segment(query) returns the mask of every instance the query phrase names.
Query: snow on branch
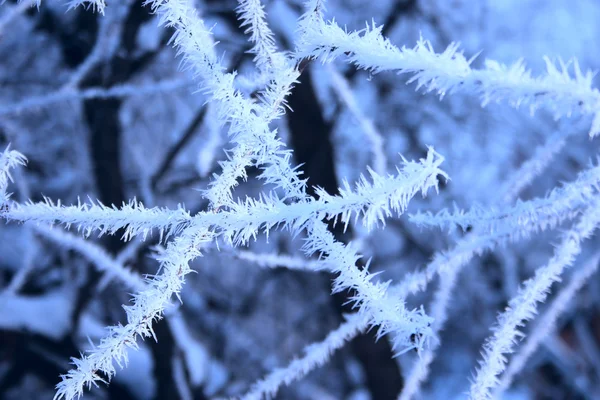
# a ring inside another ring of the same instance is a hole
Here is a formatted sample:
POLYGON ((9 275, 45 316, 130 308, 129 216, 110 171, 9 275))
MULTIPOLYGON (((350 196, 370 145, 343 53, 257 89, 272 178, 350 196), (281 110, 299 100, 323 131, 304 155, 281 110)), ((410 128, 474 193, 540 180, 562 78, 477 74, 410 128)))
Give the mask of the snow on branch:
POLYGON ((594 116, 590 133, 591 138, 600 134, 600 92, 592 86, 594 72, 583 72, 576 60, 565 62, 561 60, 556 63, 545 57, 546 73, 538 77, 533 76, 521 59, 509 66, 492 60, 486 60, 484 69, 474 69, 470 66, 474 58, 467 59, 460 50, 458 43, 451 43, 442 53, 436 53, 429 41, 421 38, 413 48, 397 47, 381 34, 382 26, 368 25, 361 31, 348 32, 339 27, 335 21, 326 22, 318 18, 307 18, 302 21, 302 35, 296 49, 296 58, 318 58, 328 63, 339 57, 345 57, 358 67, 377 73, 383 71, 396 71, 400 74, 412 74, 407 83, 417 82, 417 89, 424 88, 426 92, 435 92, 441 96, 458 92, 479 94, 483 106, 493 102, 505 101, 513 107, 528 106, 531 113, 542 107, 549 109, 557 119, 577 113, 594 116))
POLYGON ((26 331, 32 334, 38 334, 59 341, 67 336, 72 328, 71 314, 75 304, 73 290, 64 287, 36 296, 15 293, 7 290, 0 292, 0 327, 3 331, 18 330, 26 331))
POLYGON ((537 312, 537 303, 544 302, 551 287, 554 282, 560 281, 564 269, 573 264, 575 257, 581 252, 581 242, 590 237, 600 222, 600 201, 595 199, 574 227, 564 234, 562 242, 555 250, 554 255, 548 264, 537 270, 534 276, 523 284, 516 297, 510 300, 508 307, 498 318, 498 324, 493 330, 493 335, 486 340, 483 349, 483 357, 470 389, 469 398, 477 400, 491 398, 491 392, 499 383, 498 376, 505 370, 506 359, 505 355, 513 352, 516 339, 525 335, 518 329, 524 326, 525 321, 533 319, 537 312))

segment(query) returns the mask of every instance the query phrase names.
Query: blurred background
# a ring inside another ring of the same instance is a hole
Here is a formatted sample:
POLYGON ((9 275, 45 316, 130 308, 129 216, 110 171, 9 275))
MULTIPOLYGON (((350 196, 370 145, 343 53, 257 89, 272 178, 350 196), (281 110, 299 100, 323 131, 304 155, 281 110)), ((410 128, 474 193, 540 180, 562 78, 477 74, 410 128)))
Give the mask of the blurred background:
MULTIPOLYGON (((138 0, 107 1, 106 16, 81 8, 68 11, 62 1, 43 1, 38 8, 8 0, 0 4, 0 149, 9 145, 29 158, 28 166, 13 173, 12 198, 20 202, 52 199, 67 204, 96 199, 107 205, 120 205, 135 197, 146 205, 174 208, 181 204, 194 213, 208 207, 201 195, 225 156, 228 140, 198 82, 185 70, 168 42, 173 31, 158 27, 157 18, 138 0)), ((588 139, 590 119, 575 117, 556 122, 551 114, 493 104, 482 108, 476 95, 425 95, 398 74, 361 72, 341 61, 328 65, 308 61, 288 101, 291 111, 273 124, 292 150, 310 183, 334 194, 345 179, 351 183, 375 163, 391 174, 402 158, 423 158, 430 144, 447 159, 442 167, 452 179, 441 186, 440 194, 414 199, 408 213, 495 204, 499 186, 541 146, 557 141, 557 155, 532 185, 520 193, 522 200, 542 196, 563 181, 570 181, 597 156, 597 140, 588 139), (368 121, 382 136, 383 161, 374 159, 364 122, 368 121)), ((203 399, 241 395, 268 372, 286 365, 309 344, 323 339, 351 310, 346 304, 349 293, 331 294, 332 274, 263 267, 224 243, 206 248, 187 280, 178 312, 154 326, 158 341, 146 340, 130 357, 129 367, 118 373, 110 385, 92 389, 84 399, 203 399)), ((61 236, 62 232, 4 223, 0 228, 0 399, 49 399, 69 361, 105 335, 104 327, 125 320, 121 305, 128 303, 132 289, 94 267, 94 261, 82 256, 80 235, 61 236)), ((480 68, 486 58, 509 64, 523 58, 534 75, 545 72, 544 55, 553 60, 577 58, 582 69, 599 70, 600 2, 589 0, 376 0, 328 0, 326 16, 353 31, 374 20, 396 46, 413 47, 422 35, 440 53, 452 42, 459 42, 467 58, 481 52, 472 65, 480 68)), ((496 318, 522 282, 550 258, 560 230, 552 230, 479 256, 462 271, 442 337, 442 345, 421 395, 424 399, 463 398, 479 359, 481 346, 496 318)), ((596 274, 573 300, 551 333, 504 396, 511 399, 600 399, 600 283, 596 274)), ((280 391, 277 399, 395 400, 417 355, 412 353, 395 358, 386 338, 376 341, 372 332, 359 336, 334 355, 329 363, 280 391)), ((357 242, 381 280, 401 281, 406 273, 424 267, 436 252, 448 250, 464 233, 419 229, 404 217, 389 220, 384 229, 367 232, 360 226, 332 227, 340 240, 357 242)), ((235 11, 237 1, 207 0, 195 3, 218 43, 216 50, 230 71, 238 70, 240 90, 252 97, 253 56, 235 11)), ((155 274, 158 266, 152 255, 160 241, 156 234, 143 241, 122 242, 119 235, 98 237, 87 238, 111 260, 125 265, 136 274, 155 274)), ((296 21, 303 11, 300 0, 262 0, 279 49, 294 51, 296 21)), ((292 238, 287 231, 271 232, 268 242, 261 236, 244 251, 301 256, 302 237, 292 238)), ((249 180, 236 188, 235 196, 257 196, 264 188, 254 178, 259 170, 248 170, 249 180)), ((428 306, 432 290, 407 299, 411 307, 428 306)), ((599 242, 592 237, 576 264, 587 258, 599 242)))

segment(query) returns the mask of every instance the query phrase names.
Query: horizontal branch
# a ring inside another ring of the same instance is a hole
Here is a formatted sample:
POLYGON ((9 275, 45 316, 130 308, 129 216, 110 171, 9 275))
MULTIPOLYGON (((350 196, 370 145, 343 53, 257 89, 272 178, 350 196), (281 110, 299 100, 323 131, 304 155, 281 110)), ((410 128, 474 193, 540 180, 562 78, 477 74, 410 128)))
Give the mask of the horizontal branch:
POLYGON ((516 204, 512 206, 499 208, 494 207, 487 209, 481 206, 475 206, 467 211, 458 210, 451 213, 446 208, 436 214, 426 213, 418 213, 409 216, 410 221, 420 226, 437 226, 452 229, 456 226, 461 227, 464 231, 471 227, 482 233, 511 232, 514 237, 521 231, 543 230, 554 227, 564 220, 574 218, 598 193, 600 186, 600 166, 591 166, 590 168, 579 173, 577 179, 572 182, 564 183, 562 187, 556 188, 544 198, 537 198, 526 201, 517 200, 516 204))
POLYGON ((592 86, 594 73, 590 71, 583 73, 576 59, 566 63, 559 59, 558 65, 545 57, 546 73, 535 78, 521 59, 510 66, 491 60, 486 60, 482 69, 474 69, 470 66, 474 58, 467 59, 460 50, 458 43, 451 43, 442 53, 436 53, 429 41, 421 38, 413 48, 397 47, 381 34, 382 26, 371 25, 360 31, 348 32, 339 27, 335 21, 326 22, 319 18, 310 18, 302 22, 302 35, 296 50, 296 58, 318 58, 327 63, 341 56, 358 67, 374 72, 389 71, 412 75, 408 82, 417 82, 417 89, 424 88, 426 92, 436 92, 440 97, 458 92, 477 94, 483 106, 493 102, 506 102, 513 107, 528 106, 531 114, 540 108, 545 108, 552 112, 557 119, 577 113, 594 116, 590 133, 592 137, 600 134, 600 92, 592 86))
POLYGON ((48 225, 59 224, 68 229, 73 225, 85 236, 89 236, 92 232, 96 232, 100 235, 107 234, 114 234, 121 229, 124 229, 123 240, 128 241, 135 236, 141 235, 143 240, 154 230, 159 230, 161 240, 179 233, 192 219, 189 213, 182 207, 172 210, 161 208, 145 208, 143 204, 134 199, 120 208, 114 206, 108 207, 99 202, 81 203, 69 206, 62 206, 59 200, 56 204, 50 199, 45 197, 45 202, 20 204, 14 203, 6 209, 0 211, 0 217, 17 222, 23 222, 42 223, 48 225))

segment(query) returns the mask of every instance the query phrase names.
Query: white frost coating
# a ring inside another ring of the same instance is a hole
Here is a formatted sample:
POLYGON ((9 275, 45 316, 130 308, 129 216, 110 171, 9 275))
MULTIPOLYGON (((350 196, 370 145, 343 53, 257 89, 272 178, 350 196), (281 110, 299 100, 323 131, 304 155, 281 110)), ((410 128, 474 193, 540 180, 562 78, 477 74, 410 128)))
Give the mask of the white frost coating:
POLYGON ((564 220, 573 218, 598 194, 600 186, 600 165, 592 166, 579 173, 577 179, 554 189, 545 197, 525 201, 517 200, 515 204, 510 206, 503 204, 488 208, 476 205, 467 211, 459 210, 452 212, 445 209, 434 215, 430 213, 418 213, 410 216, 410 221, 420 226, 438 226, 452 230, 456 225, 465 230, 469 227, 476 228, 482 233, 509 232, 514 236, 524 235, 534 230, 543 230, 557 226, 564 220))
POLYGON ((276 369, 264 378, 253 385, 250 391, 240 398, 242 400, 260 400, 267 396, 275 396, 281 385, 290 383, 302 377, 315 368, 322 365, 329 360, 332 353, 343 346, 350 340, 366 329, 368 325, 367 319, 362 316, 354 314, 348 317, 347 321, 331 332, 327 336, 322 342, 312 344, 306 347, 304 356, 293 361, 287 367, 276 369))
POLYGON ((600 203, 597 199, 588 208, 574 228, 564 234, 562 243, 556 248, 554 255, 547 265, 537 270, 534 277, 525 282, 516 297, 510 300, 508 308, 498 317, 498 324, 493 330, 493 335, 488 338, 483 347, 483 357, 470 390, 469 398, 475 400, 492 398, 492 390, 500 384, 498 377, 504 370, 507 361, 505 355, 513 352, 516 338, 524 335, 518 329, 523 326, 525 321, 533 319, 537 312, 537 303, 544 301, 551 286, 554 282, 559 281, 563 271, 572 264, 575 258, 581 251, 581 242, 592 234, 600 222, 600 203))
POLYGON ((451 43, 442 53, 436 53, 429 41, 421 38, 413 48, 397 47, 381 34, 383 26, 367 25, 365 29, 348 33, 334 22, 326 22, 321 18, 313 18, 304 23, 302 36, 296 50, 297 59, 316 57, 327 63, 339 57, 346 57, 348 61, 373 72, 390 71, 412 75, 408 83, 417 82, 417 89, 422 88, 429 92, 434 92, 443 97, 460 91, 480 96, 482 106, 496 102, 506 102, 513 107, 527 106, 532 114, 539 108, 549 109, 557 119, 577 113, 594 116, 589 134, 592 138, 600 133, 600 92, 591 86, 595 74, 591 71, 582 72, 577 60, 566 62, 559 60, 558 66, 548 58, 544 58, 546 69, 545 75, 534 78, 521 59, 509 66, 493 60, 486 60, 484 69, 471 69, 473 58, 467 59, 460 50, 458 43, 451 43))
POLYGON ((25 165, 27 160, 22 154, 16 151, 10 149, 10 145, 8 145, 4 152, 0 154, 0 205, 3 205, 8 199, 8 195, 6 191, 8 183, 13 181, 10 173, 10 169, 15 168, 20 165, 25 165))
POLYGON ((137 339, 151 337, 156 340, 152 326, 155 320, 161 319, 165 308, 170 304, 172 296, 180 293, 186 275, 191 272, 189 264, 192 260, 200 255, 198 249, 202 243, 212 239, 210 232, 199 232, 185 232, 180 236, 170 242, 163 254, 158 258, 161 263, 162 274, 148 280, 146 289, 134 295, 133 304, 125 307, 128 322, 126 326, 118 325, 110 327, 108 336, 104 337, 98 346, 79 359, 72 359, 75 368, 61 376, 62 380, 57 386, 55 399, 71 399, 81 396, 85 388, 106 380, 97 372, 102 371, 109 379, 116 374, 115 362, 122 369, 128 364, 128 349, 133 348, 138 348, 137 339))
POLYGON ((556 322, 562 313, 567 309, 574 299, 577 292, 587 283, 589 278, 597 271, 600 261, 600 255, 596 254, 589 259, 581 268, 574 272, 567 286, 563 288, 545 311, 542 316, 537 319, 535 326, 529 334, 527 339, 510 361, 504 373, 501 377, 500 382, 496 390, 493 394, 494 398, 499 398, 505 390, 509 388, 515 376, 521 371, 535 351, 543 341, 556 327, 556 322))

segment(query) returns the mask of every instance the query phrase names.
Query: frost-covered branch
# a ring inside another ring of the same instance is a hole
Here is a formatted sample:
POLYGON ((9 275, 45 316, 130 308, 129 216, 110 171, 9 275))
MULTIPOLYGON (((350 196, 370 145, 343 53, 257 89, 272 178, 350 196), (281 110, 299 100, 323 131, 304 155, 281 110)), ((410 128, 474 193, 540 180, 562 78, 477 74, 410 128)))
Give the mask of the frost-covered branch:
MULTIPOLYGON (((90 8, 95 12, 102 14, 104 14, 104 9, 105 11, 106 5, 105 0, 68 0, 66 4, 67 4, 69 10, 82 6, 87 9, 90 8)), ((38 5, 40 1, 42 0, 38 0, 38 5)))
MULTIPOLYGON (((423 270, 407 274, 405 278, 399 285, 395 285, 392 290, 395 295, 403 298, 409 294, 424 290, 428 283, 435 275, 439 275, 439 286, 434 294, 431 310, 431 314, 434 319, 433 332, 438 338, 447 318, 447 309, 451 303, 451 295, 454 290, 459 274, 464 266, 476 255, 511 237, 515 238, 515 234, 510 226, 499 232, 495 230, 489 234, 482 233, 482 225, 476 225, 472 232, 468 234, 448 253, 438 252, 430 264, 423 270)), ((521 189, 531 182, 534 177, 540 174, 556 151, 556 147, 549 144, 535 153, 533 157, 522 165, 501 187, 499 204, 508 204, 514 200, 521 189)), ((428 377, 429 367, 435 356, 435 352, 440 345, 439 339, 421 354, 406 379, 404 387, 399 396, 398 400, 407 400, 412 398, 419 392, 421 383, 428 377)), ((594 180, 595 173, 587 171, 579 175, 580 181, 585 182, 586 172, 591 182, 591 187, 595 187, 594 180)), ((519 235, 528 235, 528 231, 540 229, 539 224, 529 224, 519 235)), ((553 139, 563 143, 564 134, 557 138, 553 136, 549 141, 553 139)), ((577 212, 569 212, 570 217, 576 216, 577 212)))
POLYGON ((175 28, 175 33, 171 41, 183 56, 184 65, 193 70, 194 74, 201 79, 203 88, 213 99, 218 120, 229 125, 228 133, 235 148, 228 153, 228 160, 222 162, 222 172, 215 179, 205 194, 215 208, 228 206, 233 202, 231 190, 237 186, 238 179, 246 179, 246 167, 266 165, 262 175, 267 183, 277 183, 278 175, 294 176, 287 186, 282 187, 285 193, 296 193, 305 183, 297 177, 298 172, 291 168, 289 161, 291 154, 281 148, 284 146, 269 127, 270 122, 285 112, 285 98, 298 77, 298 71, 292 66, 279 69, 273 78, 274 83, 264 92, 262 105, 245 98, 235 89, 234 80, 235 74, 225 74, 213 50, 214 45, 210 33, 187 0, 148 0, 147 2, 160 17, 161 24, 175 28), (283 157, 272 157, 276 154, 283 157))
MULTIPOLYGON (((94 11, 96 11, 103 15, 106 5, 104 0, 67 0, 66 5, 68 6, 68 10, 82 6, 87 9, 90 8, 94 11)), ((33 4, 38 8, 40 7, 42 0, 33 0, 28 2, 33 4)), ((20 0, 20 2, 27 2, 27 0, 20 0)))
POLYGON ((128 361, 127 352, 129 348, 138 349, 136 341, 138 337, 143 338, 152 337, 156 340, 152 326, 153 322, 161 319, 166 306, 170 304, 173 295, 179 295, 186 275, 191 272, 189 265, 191 261, 200 255, 199 248, 203 242, 209 242, 213 240, 211 233, 206 231, 200 232, 187 230, 169 243, 164 253, 158 258, 161 263, 162 274, 148 280, 146 289, 133 296, 133 304, 124 307, 127 314, 127 324, 109 327, 109 334, 101 340, 100 344, 79 359, 72 359, 75 368, 62 376, 62 380, 57 386, 55 400, 62 399, 70 400, 82 395, 85 387, 89 388, 99 382, 107 382, 116 372, 114 362, 121 368, 125 367, 128 361))
MULTIPOLYGON (((431 148, 428 156, 419 163, 405 162, 397 177, 383 178, 371 171, 372 183, 363 178, 359 183, 356 192, 351 191, 347 183, 338 196, 331 196, 322 190, 318 191, 319 201, 305 201, 288 205, 262 201, 262 211, 255 214, 262 219, 266 232, 283 221, 296 229, 305 227, 308 233, 304 249, 308 256, 317 253, 323 256, 334 272, 339 274, 334 283, 334 291, 356 289, 356 293, 352 299, 359 311, 368 316, 370 325, 378 327, 378 337, 388 333, 392 334, 395 349, 401 353, 409 349, 416 348, 420 349, 431 334, 430 329, 431 320, 421 310, 409 311, 404 306, 403 297, 392 297, 387 292, 388 283, 373 282, 374 275, 369 273, 368 268, 360 269, 355 265, 360 257, 352 248, 336 241, 328 230, 326 225, 319 221, 324 218, 335 218, 341 213, 340 219, 346 224, 354 216, 363 215, 363 221, 368 228, 390 216, 392 210, 399 214, 404 211, 410 198, 420 191, 424 195, 429 187, 437 187, 437 176, 447 176, 438 168, 442 160, 431 148), (266 218, 273 218, 272 222, 268 223, 266 218)), ((232 240, 237 243, 244 243, 255 233, 260 225, 246 217, 255 218, 253 208, 260 204, 253 200, 247 200, 250 207, 244 212, 238 209, 235 224, 240 224, 239 231, 232 240)), ((195 217, 217 219, 228 212, 221 212, 213 216, 209 215, 195 217)), ((231 221, 235 218, 225 217, 224 221, 231 221)), ((228 222, 230 230, 234 222, 228 222)))
POLYGON ((249 239, 255 237, 261 229, 267 233, 275 227, 283 225, 296 231, 305 227, 314 221, 323 219, 340 220, 347 225, 352 218, 358 219, 360 216, 365 226, 370 230, 378 223, 385 223, 385 219, 395 214, 400 215, 404 212, 410 199, 419 192, 424 196, 431 187, 437 189, 439 176, 448 177, 439 167, 443 159, 431 148, 426 158, 417 162, 405 160, 402 168, 397 170, 397 176, 382 177, 370 170, 370 181, 363 177, 357 184, 356 190, 352 190, 347 182, 337 195, 331 195, 321 189, 317 190, 318 199, 310 199, 290 204, 272 194, 258 199, 249 198, 242 202, 233 204, 230 211, 197 213, 193 218, 192 225, 204 228, 210 227, 238 245, 247 243, 249 239))
POLYGON ((589 279, 598 269, 600 261, 600 255, 596 254, 589 259, 582 267, 573 273, 567 286, 562 289, 544 312, 542 316, 536 319, 536 323, 532 330, 528 335, 526 342, 522 345, 510 361, 504 373, 501 377, 499 384, 494 392, 494 397, 497 398, 511 385, 513 379, 523 368, 531 356, 543 341, 555 328, 556 322, 561 315, 571 304, 577 292, 587 283, 589 279))
MULTIPOLYGON (((533 232, 540 230, 541 226, 539 222, 520 226, 516 233, 510 225, 503 231, 496 230, 486 234, 478 231, 478 226, 458 242, 454 248, 447 252, 443 251, 436 253, 432 261, 422 270, 407 273, 402 282, 394 287, 394 294, 402 298, 425 289, 430 280, 438 274, 462 268, 474 257, 507 241, 529 236, 533 232)), ((522 165, 502 186, 499 198, 505 203, 499 202, 504 208, 516 199, 519 191, 542 171, 544 165, 548 165, 547 160, 549 156, 547 152, 539 151, 527 162, 522 165), (517 186, 520 190, 511 190, 517 186)), ((598 171, 595 166, 579 174, 576 182, 580 182, 586 193, 591 190, 593 192, 598 171)), ((576 198, 580 196, 578 187, 574 186, 572 191, 568 189, 570 184, 565 184, 566 189, 555 189, 552 193, 570 194, 576 198)), ((578 215, 578 211, 568 213, 567 217, 573 218, 578 215)), ((557 217, 550 214, 546 216, 552 220, 557 217)), ((543 218, 540 223, 548 225, 543 218)), ((408 218, 415 218, 412 214, 408 218)), ((569 195, 564 198, 569 200, 569 195)))
POLYGON ((555 189, 544 198, 538 198, 527 201, 518 200, 514 206, 488 209, 481 206, 474 206, 468 211, 458 210, 452 213, 445 209, 434 215, 430 213, 418 213, 410 216, 410 221, 420 226, 436 226, 452 228, 459 226, 464 230, 472 226, 482 233, 510 232, 514 236, 519 236, 519 232, 527 233, 536 230, 543 230, 554 227, 567 219, 571 219, 597 195, 600 187, 600 166, 591 166, 590 168, 580 173, 575 181, 563 184, 563 186, 555 189))
MULTIPOLYGON (((22 154, 17 151, 11 150, 9 145, 4 152, 0 154, 0 206, 4 206, 7 201, 9 196, 6 192, 8 184, 13 181, 10 173, 10 169, 18 167, 20 165, 26 165, 27 159, 22 154)), ((4 211, 0 211, 0 216, 1 216, 4 211)))
POLYGON ((267 23, 263 5, 261 4, 261 0, 238 0, 240 4, 236 11, 237 11, 242 21, 241 27, 245 27, 245 34, 251 33, 250 40, 254 45, 250 52, 255 54, 254 62, 260 70, 264 70, 273 66, 273 56, 277 51, 275 44, 273 33, 267 23))
POLYGON ((101 206, 79 205, 70 210, 61 218, 56 217, 57 208, 41 203, 40 218, 30 218, 35 205, 22 218, 50 222, 57 220, 67 224, 76 224, 87 233, 97 229, 102 233, 125 227, 127 237, 160 227, 168 233, 183 232, 168 245, 166 253, 161 259, 163 273, 150 282, 151 288, 135 296, 135 305, 127 308, 128 324, 123 327, 112 327, 110 336, 101 341, 99 348, 81 360, 74 361, 77 368, 69 373, 59 387, 57 396, 69 398, 82 392, 84 385, 103 380, 96 372, 101 370, 109 377, 116 373, 112 364, 113 357, 119 365, 126 361, 125 347, 135 346, 135 337, 151 335, 151 321, 159 316, 172 294, 179 292, 184 275, 189 272, 188 262, 197 255, 199 242, 213 240, 220 234, 236 237, 235 242, 243 242, 256 235, 259 227, 267 230, 276 225, 287 224, 297 229, 306 227, 310 233, 305 248, 306 253, 320 252, 335 266, 334 271, 340 274, 334 284, 334 290, 358 289, 354 301, 364 315, 368 316, 371 324, 379 326, 378 334, 394 333, 397 347, 404 351, 408 348, 421 347, 428 336, 430 320, 422 311, 406 311, 403 301, 390 298, 386 293, 388 283, 372 283, 373 275, 355 265, 359 256, 346 246, 337 242, 319 219, 342 214, 342 220, 347 221, 354 215, 362 215, 368 227, 394 212, 400 214, 404 211, 410 198, 420 191, 424 195, 431 186, 437 188, 438 175, 447 176, 438 168, 442 160, 431 148, 427 158, 419 162, 406 162, 395 177, 382 178, 373 172, 371 176, 373 183, 363 179, 354 193, 347 184, 339 196, 331 196, 320 190, 320 200, 287 204, 269 199, 262 202, 250 200, 229 211, 199 213, 190 220, 187 211, 172 220, 169 212, 153 209, 153 219, 143 218, 142 213, 135 213, 142 205, 135 203, 126 210, 116 210, 101 206), (135 215, 139 216, 132 224, 131 219, 135 215), (90 214, 94 210, 98 215, 90 214))
POLYGON ((408 82, 417 82, 417 89, 423 88, 428 92, 435 92, 441 96, 458 92, 479 94, 483 106, 493 102, 506 102, 513 107, 528 106, 531 113, 540 108, 545 108, 551 111, 557 119, 577 113, 595 116, 589 135, 593 137, 600 133, 600 92, 591 86, 594 75, 591 71, 582 72, 576 59, 566 63, 561 60, 557 64, 545 57, 546 74, 535 78, 521 59, 510 66, 486 59, 484 69, 473 69, 471 65, 473 58, 467 59, 460 50, 458 43, 451 43, 442 53, 436 53, 429 41, 421 38, 413 48, 397 47, 381 34, 382 26, 367 25, 365 29, 349 33, 338 26, 335 21, 328 22, 314 18, 306 20, 302 27, 302 35, 296 49, 296 58, 318 58, 326 62, 345 56, 348 61, 373 72, 390 71, 412 75, 408 82))
MULTIPOLYGON (((139 292, 147 288, 147 282, 141 276, 125 267, 119 259, 115 259, 99 246, 63 230, 40 225, 32 227, 37 233, 65 248, 74 250, 93 263, 96 269, 105 273, 108 278, 116 278, 129 289, 139 292)), ((166 316, 167 322, 177 345, 184 354, 184 358, 190 372, 192 381, 197 385, 201 384, 205 374, 206 365, 198 365, 198 361, 208 360, 207 350, 198 342, 191 335, 180 311, 176 309, 168 312, 166 316)))
MULTIPOLYGON (((274 395, 282 384, 291 382, 327 360, 331 352, 366 328, 377 329, 377 336, 390 335, 396 355, 415 348, 420 358, 406 379, 402 400, 416 395, 438 350, 440 334, 454 300, 456 283, 463 267, 477 255, 502 243, 581 217, 556 250, 554 258, 531 279, 515 297, 485 347, 486 353, 472 390, 476 398, 490 395, 524 320, 531 318, 538 303, 580 250, 580 240, 589 234, 600 220, 599 199, 600 167, 591 167, 574 181, 537 199, 514 204, 516 197, 567 143, 563 133, 550 136, 545 147, 532 151, 525 139, 502 142, 489 138, 485 152, 507 143, 515 147, 515 155, 503 152, 502 160, 516 160, 534 152, 533 158, 489 196, 496 198, 484 208, 475 205, 470 211, 413 216, 413 221, 424 225, 459 226, 469 230, 449 252, 437 252, 426 269, 409 274, 398 286, 390 284, 369 271, 369 261, 364 262, 357 246, 337 241, 327 223, 363 223, 366 231, 385 223, 388 217, 403 215, 413 197, 438 187, 438 178, 449 178, 440 168, 443 158, 431 149, 421 162, 404 161, 395 175, 388 175, 383 135, 357 105, 347 80, 332 69, 334 89, 341 101, 357 119, 369 144, 356 151, 372 153, 373 166, 355 187, 344 181, 337 195, 319 188, 310 196, 306 180, 273 125, 286 112, 286 100, 308 60, 343 58, 374 73, 388 70, 409 75, 408 82, 440 96, 462 92, 480 97, 483 106, 497 101, 534 111, 544 108, 561 118, 577 113, 594 117, 590 135, 600 134, 600 92, 592 86, 592 73, 583 72, 576 61, 565 63, 546 60, 546 71, 535 77, 520 61, 508 66, 489 60, 478 70, 455 43, 437 54, 429 42, 421 38, 414 48, 395 47, 374 24, 358 32, 347 32, 334 22, 324 22, 324 0, 307 0, 307 11, 299 20, 300 43, 294 43, 291 33, 285 42, 298 46, 292 54, 277 51, 274 32, 292 30, 286 25, 271 31, 261 0, 238 0, 241 24, 249 35, 257 73, 241 77, 228 72, 216 50, 212 33, 197 12, 193 0, 145 0, 165 28, 174 32, 171 42, 205 93, 211 115, 210 142, 225 126, 230 139, 221 168, 201 194, 210 202, 206 209, 192 215, 182 205, 174 210, 153 207, 153 172, 142 172, 141 190, 150 199, 145 206, 134 200, 120 208, 92 202, 65 207, 51 202, 15 204, 4 195, 10 178, 9 169, 25 161, 21 159, 0 162, 0 216, 10 222, 24 222, 61 245, 79 251, 101 269, 116 271, 124 264, 84 240, 45 225, 58 224, 75 228, 85 235, 122 233, 125 240, 159 231, 166 250, 159 256, 160 270, 146 282, 122 275, 121 279, 139 291, 126 309, 127 324, 114 326, 98 346, 74 362, 75 368, 63 376, 55 397, 70 399, 80 396, 85 388, 110 379, 127 361, 127 348, 137 346, 136 339, 153 336, 152 325, 180 292, 192 260, 200 254, 200 245, 220 241, 239 246, 273 230, 287 229, 304 240, 303 250, 308 256, 319 255, 318 260, 237 251, 233 256, 268 267, 280 266, 311 271, 324 270, 334 273, 333 292, 351 292, 350 300, 358 312, 322 342, 308 347, 305 356, 254 385, 247 398, 274 395), (410 309, 404 302, 407 294, 423 289, 436 275, 440 281, 427 314, 423 308, 410 309), (269 188, 255 197, 234 198, 236 186, 253 171, 269 188)), ((103 57, 116 53, 130 2, 126 0, 99 22, 98 41, 77 65, 60 90, 2 106, 0 116, 52 105, 60 101, 148 94, 190 85, 188 79, 147 84, 73 90, 103 57)), ((413 147, 420 147, 432 131, 411 115, 407 127, 423 130, 410 135, 413 147)), ((184 397, 190 394, 182 364, 174 361, 175 381, 184 397)), ((183 320, 175 318, 171 326, 175 340, 189 344, 194 337, 183 333, 183 320)), ((269 21, 280 24, 279 17, 296 12, 284 1, 271 8, 283 14, 270 16, 269 21)), ((69 6, 87 5, 104 11, 104 0, 71 0, 69 6)), ((134 46, 146 47, 145 26, 135 27, 134 46)), ((184 355, 191 370, 194 358, 207 358, 207 353, 199 347, 184 355)), ((324 105, 331 100, 329 91, 322 92, 315 74, 315 92, 324 105)), ((201 161, 202 175, 214 159, 214 144, 210 144, 209 156, 201 161)), ((189 371, 193 385, 204 383, 202 371, 189 371)), ((433 139, 453 148, 465 145, 462 141, 450 142, 445 137, 433 139)), ((471 189, 467 186, 449 190, 450 197, 471 189)), ((390 148, 408 144, 389 138, 390 148)), ((110 68, 106 68, 107 82, 112 81, 110 68)), ((132 245, 121 256, 136 252, 132 245)), ((180 123, 179 112, 169 122, 180 123)), ((188 153, 177 161, 189 162, 188 153)), ((475 157, 483 161, 487 153, 475 157)))
POLYGON ((575 134, 576 130, 569 126, 569 130, 565 132, 561 130, 554 133, 548 136, 544 145, 536 148, 533 156, 511 174, 511 176, 502 186, 498 192, 504 193, 503 204, 511 204, 519 195, 521 191, 532 183, 536 176, 540 175, 542 171, 546 169, 554 159, 566 145, 569 138, 575 134))
POLYGON ((35 225, 31 224, 33 230, 42 236, 56 243, 66 249, 72 249, 80 253, 87 259, 92 262, 97 269, 105 273, 111 277, 117 277, 120 282, 125 284, 130 289, 137 290, 141 290, 145 288, 145 282, 142 277, 128 269, 122 264, 112 258, 104 249, 99 246, 89 242, 80 237, 68 232, 66 232, 59 228, 53 228, 42 225, 35 225))
POLYGON ((388 293, 389 282, 373 282, 375 275, 368 272, 368 265, 361 269, 356 265, 361 257, 350 245, 345 245, 336 241, 332 233, 327 230, 327 226, 320 222, 316 222, 307 228, 308 234, 303 249, 308 256, 317 253, 331 263, 333 272, 340 274, 334 279, 333 289, 334 293, 354 288, 355 292, 350 298, 356 308, 359 308, 359 313, 368 317, 370 326, 377 327, 377 339, 390 333, 393 344, 393 349, 398 355, 413 349, 421 350, 423 346, 433 335, 430 327, 433 320, 425 314, 423 310, 408 310, 405 306, 404 299, 393 296, 388 293))
POLYGON ((547 265, 537 270, 534 277, 525 282, 516 297, 511 300, 507 308, 498 318, 498 324, 493 330, 493 334, 485 343, 483 347, 483 358, 470 389, 469 398, 477 400, 491 398, 491 392, 499 383, 498 376, 504 371, 506 362, 505 354, 512 353, 516 338, 524 335, 519 329, 523 326, 525 321, 533 319, 537 311, 537 304, 545 300, 552 284, 560 280, 564 269, 570 266, 581 250, 581 242, 592 234, 600 222, 600 201, 596 198, 581 217, 575 226, 564 235, 561 243, 555 250, 554 255, 547 265))
POLYGON ((333 352, 344 346, 346 343, 367 329, 368 325, 368 318, 359 314, 348 315, 346 321, 336 329, 330 332, 322 342, 314 343, 306 347, 304 351, 305 355, 292 361, 290 364, 285 367, 276 369, 259 381, 254 384, 249 392, 242 396, 240 400, 260 400, 266 396, 275 396, 280 388, 283 384, 288 385, 292 382, 301 378, 314 369, 326 363, 329 359, 333 352))
POLYGON ((48 225, 59 224, 63 225, 68 229, 73 225, 86 236, 96 231, 99 235, 116 233, 119 229, 124 229, 123 240, 128 241, 135 236, 141 235, 143 240, 154 230, 158 230, 162 239, 179 233, 192 219, 188 211, 181 207, 175 210, 156 208, 145 208, 143 204, 135 199, 124 205, 119 209, 115 206, 111 207, 106 206, 99 202, 80 203, 70 206, 62 206, 60 202, 55 203, 46 197, 45 202, 20 204, 13 204, 6 210, 0 212, 0 216, 10 221, 41 223, 48 225))

